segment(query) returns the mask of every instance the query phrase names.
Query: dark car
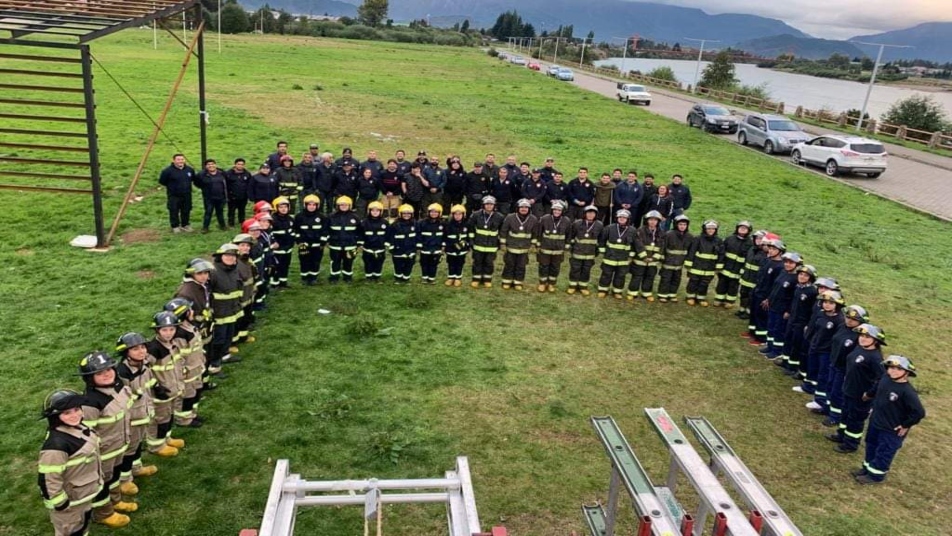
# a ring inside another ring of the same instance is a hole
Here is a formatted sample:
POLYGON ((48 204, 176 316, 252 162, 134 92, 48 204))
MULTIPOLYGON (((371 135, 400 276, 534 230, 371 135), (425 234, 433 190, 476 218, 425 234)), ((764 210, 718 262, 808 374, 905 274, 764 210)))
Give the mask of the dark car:
POLYGON ((738 120, 728 109, 721 105, 704 103, 698 103, 692 107, 687 116, 687 124, 693 127, 697 127, 709 132, 735 134, 738 129, 738 120))

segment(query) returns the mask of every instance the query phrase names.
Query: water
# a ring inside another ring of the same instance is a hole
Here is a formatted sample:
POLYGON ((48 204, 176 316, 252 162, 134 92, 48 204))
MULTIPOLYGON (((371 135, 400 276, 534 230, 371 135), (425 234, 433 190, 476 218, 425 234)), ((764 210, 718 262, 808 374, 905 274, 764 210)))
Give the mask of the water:
MULTIPOLYGON (((787 112, 792 113, 798 105, 813 110, 827 108, 837 113, 851 109, 861 109, 868 85, 850 81, 829 79, 764 69, 752 64, 735 64, 735 76, 745 85, 760 85, 766 83, 771 99, 785 103, 787 112)), ((948 114, 952 116, 952 92, 928 92, 876 84, 874 88, 868 106, 868 112, 872 118, 879 118, 895 102, 916 94, 930 95, 943 106, 948 114)), ((680 82, 685 85, 693 84, 697 62, 687 60, 641 59, 626 58, 622 66, 622 58, 611 58, 596 62, 596 66, 607 66, 613 64, 624 70, 637 70, 645 74, 661 65, 671 67, 680 82)), ((709 62, 702 62, 701 73, 709 62)))

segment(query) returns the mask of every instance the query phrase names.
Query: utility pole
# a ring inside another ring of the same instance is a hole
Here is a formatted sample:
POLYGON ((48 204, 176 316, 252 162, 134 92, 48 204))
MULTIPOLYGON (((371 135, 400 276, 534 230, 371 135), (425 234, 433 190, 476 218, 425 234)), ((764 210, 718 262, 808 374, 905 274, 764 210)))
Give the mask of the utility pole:
POLYGON ((700 42, 700 48, 697 61, 695 77, 694 78, 694 82, 692 86, 692 93, 697 93, 697 86, 699 78, 701 63, 704 50, 706 42, 710 42, 714 43, 721 42, 718 40, 703 39, 691 38, 685 38, 683 39, 690 41, 700 42))
POLYGON ((583 40, 580 57, 579 67, 580 69, 583 65, 584 61, 584 55, 586 44, 586 43, 588 39, 587 37, 583 39, 583 40))
POLYGON ((539 61, 543 60, 543 55, 542 57, 543 51, 543 43, 545 39, 545 38, 540 37, 539 40, 539 61))
POLYGON ((557 63, 558 46, 561 39, 561 36, 555 37, 556 41, 556 45, 554 53, 553 63, 557 63))
POLYGON ((856 126, 856 131, 861 133, 864 118, 867 110, 868 104, 879 69, 885 47, 900 48, 915 48, 907 45, 895 45, 879 43, 875 43, 856 41, 849 41, 853 43, 872 46, 878 46, 879 48, 873 71, 871 75, 867 90, 856 126))

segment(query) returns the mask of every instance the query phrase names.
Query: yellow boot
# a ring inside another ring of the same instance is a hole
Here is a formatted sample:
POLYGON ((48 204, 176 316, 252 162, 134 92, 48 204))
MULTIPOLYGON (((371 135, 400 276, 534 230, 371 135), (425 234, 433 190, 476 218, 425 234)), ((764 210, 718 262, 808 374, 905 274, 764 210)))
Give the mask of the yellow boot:
POLYGON ((694 298, 688 298, 686 301, 687 305, 692 306, 693 306, 697 303, 696 302, 694 298))
POLYGON ((478 281, 472 281, 470 285, 472 288, 477 289, 480 287, 480 282, 478 281))
POLYGON ((244 343, 245 342, 248 343, 253 343, 257 340, 256 339, 253 335, 248 335, 245 339, 244 343))
POLYGON ((699 303, 701 307, 709 307, 709 302, 705 300, 701 300, 699 303))
POLYGON ((95 522, 114 529, 123 527, 129 524, 130 518, 127 516, 117 512, 115 512, 108 517, 104 519, 95 522))
POLYGON ((547 286, 548 288, 548 292, 553 293, 557 291, 557 289, 556 285, 552 284, 548 284, 547 286))
POLYGON ((570 295, 572 295, 576 293, 576 289, 575 287, 571 287, 567 289, 566 293, 570 295))
POLYGON ((454 281, 454 285, 452 286, 458 287, 462 286, 462 281, 459 279, 455 279, 454 281))
POLYGON ((185 442, 183 439, 170 437, 166 439, 166 444, 177 449, 185 448, 185 442))
POLYGON ((154 465, 146 465, 133 469, 132 474, 135 477, 146 477, 154 475, 158 472, 158 468, 154 465))
POLYGON ((589 296, 591 293, 588 289, 584 288, 580 290, 580 294, 583 296, 589 296))
POLYGON ((647 298, 646 296, 646 301, 650 303, 655 301, 655 298, 652 296, 648 296, 647 298))
POLYGON ((483 285, 486 288, 492 288, 492 283, 490 282, 484 282, 483 285))
POLYGON ((505 290, 509 290, 511 287, 511 285, 507 283, 503 283, 502 285, 502 289, 505 290))
POLYGON ((454 284, 452 279, 447 279, 444 284, 445 286, 450 287, 454 284))
POLYGON ((134 496, 139 493, 139 489, 135 483, 131 481, 122 482, 119 487, 120 491, 122 495, 134 496))
POLYGON ((137 511, 138 507, 137 503, 133 502, 120 501, 114 505, 114 510, 118 512, 125 513, 129 513, 137 511))
POLYGON ((537 285, 537 291, 541 293, 546 291, 547 285, 543 283, 541 283, 537 285))
POLYGON ((619 300, 623 298, 623 295, 620 293, 616 292, 614 293, 613 294, 613 298, 618 299, 620 299, 619 300))
POLYGON ((603 291, 599 291, 597 294, 597 297, 600 298, 605 298, 607 295, 607 293, 603 291))
POLYGON ((523 289, 523 285, 521 284, 515 284, 513 288, 516 291, 522 291, 523 289))
POLYGON ((178 449, 167 444, 157 450, 152 453, 164 458, 168 458, 173 457, 178 455, 179 451, 178 449))
POLYGON ((240 353, 240 349, 236 346, 230 346, 228 349, 228 353, 231 354, 236 354, 240 353))

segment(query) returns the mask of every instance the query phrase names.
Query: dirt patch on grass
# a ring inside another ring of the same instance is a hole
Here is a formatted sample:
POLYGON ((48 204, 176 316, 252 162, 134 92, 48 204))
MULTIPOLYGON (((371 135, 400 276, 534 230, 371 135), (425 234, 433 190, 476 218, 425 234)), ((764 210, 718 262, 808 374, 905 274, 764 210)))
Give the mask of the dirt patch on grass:
POLYGON ((154 271, 150 270, 140 270, 136 272, 136 277, 143 280, 149 280, 153 279, 156 275, 154 271))
POLYGON ((18 256, 30 256, 34 255, 34 251, 28 248, 22 248, 15 250, 15 254, 18 256))
POLYGON ((128 245, 132 244, 156 242, 160 240, 161 234, 156 229, 137 229, 126 232, 121 237, 122 243, 128 245))

